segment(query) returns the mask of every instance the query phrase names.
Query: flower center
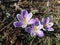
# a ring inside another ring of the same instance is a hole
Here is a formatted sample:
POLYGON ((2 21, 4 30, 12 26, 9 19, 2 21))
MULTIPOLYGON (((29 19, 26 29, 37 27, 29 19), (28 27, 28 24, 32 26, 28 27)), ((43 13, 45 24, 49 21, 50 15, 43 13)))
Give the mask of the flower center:
POLYGON ((34 26, 34 31, 38 30, 37 29, 37 26, 34 26))
POLYGON ((27 21, 26 18, 23 19, 25 25, 26 23, 27 25, 27 21))

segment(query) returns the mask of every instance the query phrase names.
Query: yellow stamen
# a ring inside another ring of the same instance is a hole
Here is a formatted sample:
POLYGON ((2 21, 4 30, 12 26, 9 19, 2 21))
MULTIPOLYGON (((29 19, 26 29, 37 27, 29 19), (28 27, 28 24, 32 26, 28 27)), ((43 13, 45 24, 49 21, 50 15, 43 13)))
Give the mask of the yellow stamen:
POLYGON ((26 18, 23 19, 25 25, 27 22, 26 18))
POLYGON ((34 26, 34 31, 38 30, 37 29, 37 26, 34 26))

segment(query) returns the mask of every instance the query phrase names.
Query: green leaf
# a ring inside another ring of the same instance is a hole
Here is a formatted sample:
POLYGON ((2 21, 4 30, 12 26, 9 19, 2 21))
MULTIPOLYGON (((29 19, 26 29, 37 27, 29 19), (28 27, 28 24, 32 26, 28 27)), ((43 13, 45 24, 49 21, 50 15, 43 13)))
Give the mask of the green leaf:
POLYGON ((30 11, 34 14, 39 12, 39 11, 35 9, 35 10, 30 11))

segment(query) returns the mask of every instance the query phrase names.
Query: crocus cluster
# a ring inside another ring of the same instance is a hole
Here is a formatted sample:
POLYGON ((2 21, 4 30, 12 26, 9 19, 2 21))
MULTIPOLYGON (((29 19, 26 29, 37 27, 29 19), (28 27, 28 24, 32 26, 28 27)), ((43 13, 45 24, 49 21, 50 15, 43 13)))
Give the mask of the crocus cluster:
POLYGON ((44 31, 43 33, 42 29, 45 31, 54 31, 53 27, 52 29, 53 23, 54 22, 51 22, 49 17, 45 18, 44 19, 43 17, 41 22, 38 18, 32 18, 33 14, 32 13, 28 13, 28 11, 26 10, 22 10, 21 14, 17 14, 16 16, 18 20, 19 21, 16 21, 12 24, 16 27, 20 27, 25 28, 25 31, 29 33, 31 33, 29 34, 33 37, 36 36, 36 35, 40 37, 44 37, 44 31), (31 26, 28 26, 29 25, 31 26))

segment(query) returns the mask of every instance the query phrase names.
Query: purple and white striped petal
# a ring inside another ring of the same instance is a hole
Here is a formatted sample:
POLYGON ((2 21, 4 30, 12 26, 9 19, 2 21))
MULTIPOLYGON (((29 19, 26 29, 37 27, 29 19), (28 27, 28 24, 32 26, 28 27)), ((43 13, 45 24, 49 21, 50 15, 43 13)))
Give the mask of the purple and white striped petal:
POLYGON ((25 30, 26 32, 31 33, 32 28, 30 27, 26 27, 25 30))
POLYGON ((35 23, 35 19, 31 19, 28 23, 29 24, 34 24, 35 23))
POLYGON ((39 30, 38 29, 36 33, 39 37, 43 38, 41 37, 44 37, 44 35, 43 31, 39 30))
POLYGON ((19 22, 17 21, 12 24, 16 27, 21 27, 23 25, 22 22, 19 22))
POLYGON ((52 28, 48 28, 48 31, 54 31, 54 29, 52 28))
POLYGON ((49 23, 50 20, 48 16, 47 18, 43 19, 45 18, 42 18, 42 24, 46 24, 49 23))
POLYGON ((46 23, 48 24, 50 20, 50 18, 48 16, 46 19, 46 23))
POLYGON ((33 30, 32 29, 30 34, 31 36, 32 37, 36 36, 36 32, 33 30))
POLYGON ((23 18, 26 18, 28 14, 28 11, 24 9, 24 11, 23 9, 21 14, 23 18))
POLYGON ((18 20, 19 21, 23 22, 23 18, 20 14, 16 14, 18 15, 16 16, 18 20))
POLYGON ((29 13, 26 17, 27 21, 28 21, 32 18, 33 14, 31 13, 29 13))
POLYGON ((53 23, 51 22, 47 24, 47 28, 49 28, 53 26, 53 23))

